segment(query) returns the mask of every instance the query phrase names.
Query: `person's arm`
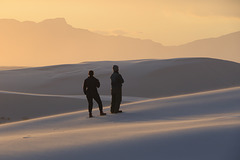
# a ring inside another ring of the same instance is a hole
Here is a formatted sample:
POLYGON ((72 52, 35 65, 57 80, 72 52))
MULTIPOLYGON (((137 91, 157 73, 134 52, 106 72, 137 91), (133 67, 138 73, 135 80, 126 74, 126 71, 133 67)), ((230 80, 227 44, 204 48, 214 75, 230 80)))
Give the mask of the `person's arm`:
POLYGON ((99 88, 100 87, 100 83, 98 79, 95 80, 97 80, 96 87, 99 88))
POLYGON ((124 83, 124 79, 122 78, 121 74, 119 74, 120 76, 120 82, 123 83, 124 83))
POLYGON ((83 86, 83 91, 86 96, 86 90, 87 88, 86 81, 85 79, 83 86))

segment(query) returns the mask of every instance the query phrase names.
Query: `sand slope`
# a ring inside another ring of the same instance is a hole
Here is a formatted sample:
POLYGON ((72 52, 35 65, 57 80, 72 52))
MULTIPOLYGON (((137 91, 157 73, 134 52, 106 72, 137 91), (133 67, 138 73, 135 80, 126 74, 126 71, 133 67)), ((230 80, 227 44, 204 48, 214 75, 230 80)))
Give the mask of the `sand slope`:
MULTIPOLYGON (((236 160, 240 158, 239 150, 240 132, 240 87, 234 88, 166 98, 160 98, 125 104, 122 108, 125 112, 121 114, 113 115, 111 114, 104 117, 97 116, 91 119, 87 118, 87 112, 86 110, 36 119, 27 121, 1 125, 0 128, 0 155, 1 159, 10 160, 47 159, 45 160, 74 159, 115 159, 119 160, 126 159, 166 159, 177 160, 181 159, 188 160, 227 160, 236 160)), ((97 111, 98 110, 94 110, 94 115, 97 111)))
POLYGON ((50 66, 34 68, 6 71, 0 71, 0 90, 33 93, 37 93, 61 95, 71 95, 73 94, 82 95, 82 84, 85 78, 87 78, 88 71, 91 69, 95 71, 95 76, 100 80, 101 84, 99 91, 100 95, 110 95, 110 76, 112 72, 112 65, 117 63, 120 67, 120 72, 125 80, 125 84, 123 86, 123 95, 127 96, 155 98, 203 91, 231 87, 240 86, 240 64, 233 62, 216 59, 204 58, 179 58, 181 59, 158 60, 145 60, 123 61, 111 61, 87 62, 78 64, 64 65, 50 66))
MULTIPOLYGON (((240 86, 240 64, 233 62, 215 59, 203 58, 178 58, 180 59, 158 60, 145 60, 123 61, 112 61, 86 62, 78 64, 51 66, 0 71, 0 123, 16 121, 25 119, 29 119, 80 110, 87 108, 87 102, 85 96, 82 91, 82 84, 90 69, 94 70, 96 77, 100 80, 101 84, 99 91, 103 101, 104 106, 110 106, 110 76, 112 72, 112 65, 117 63, 120 67, 120 72, 123 76, 125 80, 123 87, 123 103, 142 100, 149 98, 155 98, 186 94, 199 92, 230 87, 240 86)), ((94 107, 97 107, 95 102, 94 107)))
MULTIPOLYGON (((30 119, 52 115, 63 113, 76 111, 83 110, 87 109, 88 105, 85 95, 54 95, 40 94, 24 93, 18 92, 0 91, 0 99, 1 97, 0 104, 0 124, 2 123, 18 121, 23 120, 30 119)), ((148 98, 130 97, 123 96, 123 103, 144 100, 148 98)), ((102 103, 103 101, 103 106, 109 106, 110 104, 111 96, 107 95, 101 95, 102 103)), ((95 101, 93 108, 98 108, 98 107, 95 101)))

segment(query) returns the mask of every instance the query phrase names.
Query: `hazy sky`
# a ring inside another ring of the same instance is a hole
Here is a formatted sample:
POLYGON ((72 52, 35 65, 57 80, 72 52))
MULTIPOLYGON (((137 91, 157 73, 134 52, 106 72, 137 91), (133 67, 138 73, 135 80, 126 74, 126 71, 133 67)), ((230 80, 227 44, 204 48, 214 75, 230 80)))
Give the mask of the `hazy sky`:
POLYGON ((28 20, 38 22, 49 18, 64 17, 68 23, 75 27, 89 30, 104 34, 114 34, 153 40, 161 43, 165 45, 178 45, 198 39, 218 36, 240 30, 240 0, 0 0, 0 18, 9 18, 24 21, 28 20))

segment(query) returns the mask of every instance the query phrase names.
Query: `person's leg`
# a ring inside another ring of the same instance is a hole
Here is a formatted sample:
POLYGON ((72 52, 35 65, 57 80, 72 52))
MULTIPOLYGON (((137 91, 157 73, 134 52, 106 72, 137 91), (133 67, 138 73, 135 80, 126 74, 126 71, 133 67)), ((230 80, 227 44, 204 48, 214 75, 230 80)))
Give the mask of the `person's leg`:
POLYGON ((100 111, 100 115, 105 115, 103 112, 103 108, 101 99, 99 95, 100 94, 95 94, 97 95, 94 95, 93 99, 94 97, 94 99, 97 103, 100 111))
POLYGON ((111 113, 115 113, 116 99, 116 94, 112 92, 112 96, 111 105, 111 113))
POLYGON ((118 109, 120 109, 120 105, 122 100, 122 93, 121 89, 119 89, 116 94, 115 99, 115 106, 114 110, 115 108, 114 112, 117 113, 122 112, 118 109))
POLYGON ((93 97, 89 95, 87 95, 88 104, 89 116, 90 117, 92 117, 92 113, 93 101, 93 97))

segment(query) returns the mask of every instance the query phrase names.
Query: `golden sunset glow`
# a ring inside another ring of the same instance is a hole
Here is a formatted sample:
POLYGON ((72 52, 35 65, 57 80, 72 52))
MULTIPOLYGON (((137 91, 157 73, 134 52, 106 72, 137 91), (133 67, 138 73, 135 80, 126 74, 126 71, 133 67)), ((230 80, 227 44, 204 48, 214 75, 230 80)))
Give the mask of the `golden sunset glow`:
POLYGON ((240 160, 239 144, 240 138, 240 0, 0 0, 0 160, 97 160, 197 160, 240 160))
POLYGON ((240 2, 237 0, 204 0, 200 1, 190 0, 114 0, 14 0, 0 0, 0 57, 0 66, 37 66, 67 63, 78 63, 84 61, 117 60, 142 59, 152 58, 155 59, 163 59, 185 57, 205 57, 218 58, 227 60, 240 61, 238 49, 238 35, 231 35, 231 40, 226 38, 215 43, 206 42, 185 48, 180 46, 201 39, 214 38, 240 31, 240 2))
POLYGON ((198 39, 218 36, 240 30, 240 2, 237 0, 205 0, 201 1, 189 0, 134 0, 53 0, 0 0, 0 18, 10 18, 22 21, 32 21, 39 22, 45 19, 60 17, 65 18, 68 23, 75 27, 86 29, 106 35, 122 35, 152 40, 167 45, 177 45, 186 43, 198 39))

